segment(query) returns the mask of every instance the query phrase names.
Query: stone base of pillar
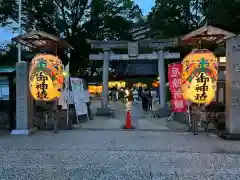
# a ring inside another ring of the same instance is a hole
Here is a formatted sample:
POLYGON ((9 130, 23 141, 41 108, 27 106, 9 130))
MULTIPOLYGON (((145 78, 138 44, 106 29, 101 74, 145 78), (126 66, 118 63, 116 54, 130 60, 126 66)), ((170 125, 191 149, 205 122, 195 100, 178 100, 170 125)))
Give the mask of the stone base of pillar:
POLYGON ((167 108, 159 108, 157 111, 158 118, 159 117, 168 117, 169 115, 169 109, 167 108))
POLYGON ((184 116, 186 116, 184 114, 186 113, 175 113, 174 120, 178 121, 180 123, 184 124, 188 124, 188 120, 186 120, 184 116))
POLYGON ((89 120, 88 117, 88 115, 86 114, 82 115, 79 115, 78 118, 79 122, 85 122, 89 120))
POLYGON ((225 140, 240 140, 240 134, 231 134, 227 132, 224 132, 220 134, 220 137, 225 140))
POLYGON ((110 108, 98 108, 97 111, 96 116, 111 116, 112 113, 111 112, 110 108))
POLYGON ((23 135, 27 136, 32 134, 38 131, 39 130, 35 127, 33 127, 33 128, 25 130, 20 130, 18 129, 12 130, 10 134, 13 135, 23 135))

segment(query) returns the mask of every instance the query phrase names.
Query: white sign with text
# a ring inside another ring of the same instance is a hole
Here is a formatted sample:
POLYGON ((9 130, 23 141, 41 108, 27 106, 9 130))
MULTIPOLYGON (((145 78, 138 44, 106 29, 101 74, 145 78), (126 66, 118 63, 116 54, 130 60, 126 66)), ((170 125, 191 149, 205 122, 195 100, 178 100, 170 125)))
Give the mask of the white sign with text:
POLYGON ((72 87, 73 99, 75 107, 76 115, 79 116, 77 115, 82 115, 87 114, 87 107, 85 101, 83 85, 83 80, 79 78, 76 78, 70 77, 71 87, 72 87))

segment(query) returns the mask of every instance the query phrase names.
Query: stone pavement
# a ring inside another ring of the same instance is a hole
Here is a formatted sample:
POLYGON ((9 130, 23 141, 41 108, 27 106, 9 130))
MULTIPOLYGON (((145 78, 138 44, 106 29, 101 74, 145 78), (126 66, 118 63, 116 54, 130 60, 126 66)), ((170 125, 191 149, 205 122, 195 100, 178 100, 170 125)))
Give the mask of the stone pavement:
POLYGON ((208 136, 204 135, 194 136, 192 134, 176 132, 157 132, 135 131, 85 131, 73 130, 71 131, 61 131, 56 134, 49 132, 39 132, 28 137, 24 136, 0 136, 0 179, 3 180, 236 180, 240 179, 240 142, 224 141, 214 136, 208 136))
MULTIPOLYGON (((125 123, 125 119, 127 110, 130 110, 132 118, 132 123, 134 127, 138 130, 145 130, 174 131, 178 130, 183 131, 188 127, 184 124, 182 124, 175 121, 168 122, 166 118, 151 118, 147 113, 142 110, 140 102, 136 104, 132 104, 132 102, 129 102, 125 104, 121 101, 118 101, 114 102, 110 101, 109 106, 115 110, 114 117, 103 117, 95 116, 94 120, 91 120, 74 126, 75 128, 88 129, 115 129, 113 130, 121 129, 125 123)), ((100 101, 94 100, 91 107, 93 111, 93 114, 96 114, 96 111, 97 107, 100 107, 100 101)))

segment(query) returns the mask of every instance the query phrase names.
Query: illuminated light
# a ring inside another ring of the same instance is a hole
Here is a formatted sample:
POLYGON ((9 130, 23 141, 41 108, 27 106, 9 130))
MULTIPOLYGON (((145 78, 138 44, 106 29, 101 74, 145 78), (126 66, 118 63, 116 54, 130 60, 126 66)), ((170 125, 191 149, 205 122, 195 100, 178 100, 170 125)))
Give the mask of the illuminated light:
POLYGON ((109 88, 118 87, 116 88, 121 88, 121 87, 125 88, 126 86, 126 82, 124 81, 109 81, 108 84, 109 88))
POLYGON ((139 82, 135 84, 132 85, 138 88, 141 87, 147 87, 147 85, 143 83, 139 82))
POLYGON ((102 86, 100 85, 101 86, 95 85, 89 85, 88 87, 88 91, 92 94, 98 94, 96 93, 101 94, 102 92, 102 86))
POLYGON ((63 74, 64 77, 67 77, 68 73, 64 71, 63 74))
POLYGON ((159 85, 159 81, 154 81, 152 84, 153 87, 158 87, 159 85))
POLYGON ((192 52, 185 57, 183 61, 183 66, 182 79, 181 77, 182 83, 182 91, 184 99, 195 103, 202 104, 207 104, 211 103, 215 96, 216 88, 217 88, 218 70, 218 64, 216 56, 211 52, 209 50, 203 49, 197 49, 192 52), (201 97, 199 100, 199 96, 201 97), (204 80, 205 84, 203 82, 204 80))
POLYGON ((190 100, 192 102, 199 104, 207 104, 211 103, 215 96, 215 91, 213 87, 213 83, 211 77, 205 73, 203 72, 200 73, 194 77, 190 85, 190 87, 188 90, 188 100, 190 100))
POLYGON ((126 97, 127 95, 128 97, 130 93, 129 90, 125 90, 126 97))
POLYGON ((39 54, 34 57, 31 63, 29 74, 29 85, 30 91, 34 99, 40 101, 51 101, 61 96, 63 86, 64 82, 63 67, 63 65, 60 59, 56 56, 49 54, 39 54))
POLYGON ((226 63, 226 57, 219 57, 219 62, 222 63, 226 63))

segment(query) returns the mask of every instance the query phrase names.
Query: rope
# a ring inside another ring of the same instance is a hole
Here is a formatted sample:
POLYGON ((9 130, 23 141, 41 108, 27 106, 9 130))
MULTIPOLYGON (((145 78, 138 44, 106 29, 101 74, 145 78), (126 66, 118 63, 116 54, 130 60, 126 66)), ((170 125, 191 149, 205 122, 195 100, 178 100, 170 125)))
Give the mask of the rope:
POLYGON ((197 49, 202 49, 203 43, 201 38, 198 42, 197 47, 197 49))

